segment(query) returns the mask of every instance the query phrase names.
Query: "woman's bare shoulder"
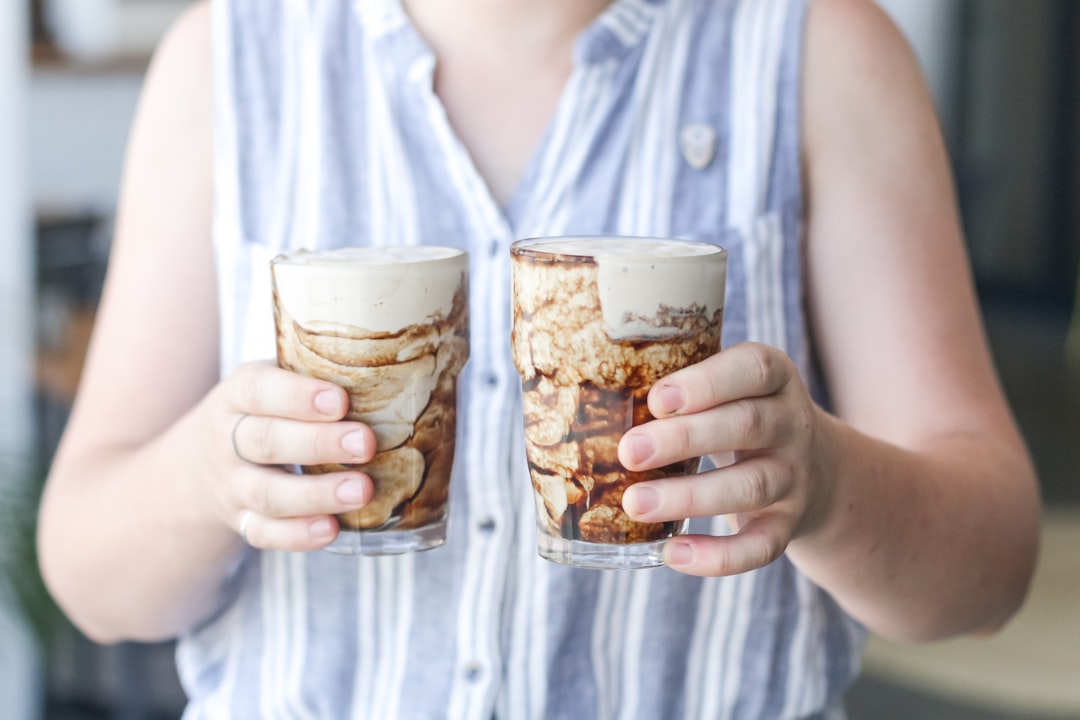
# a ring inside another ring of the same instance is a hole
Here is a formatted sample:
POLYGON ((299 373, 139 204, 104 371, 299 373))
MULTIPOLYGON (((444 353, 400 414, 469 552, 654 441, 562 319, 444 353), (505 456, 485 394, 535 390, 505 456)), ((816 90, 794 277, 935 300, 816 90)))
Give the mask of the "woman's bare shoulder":
POLYGON ((208 0, 200 0, 184 11, 173 23, 163 37, 156 50, 147 78, 148 88, 158 84, 168 84, 174 94, 184 95, 189 93, 207 95, 211 94, 212 58, 211 10, 208 0))
POLYGON ((193 60, 200 56, 208 56, 211 45, 211 10, 209 0, 199 0, 183 11, 167 32, 161 47, 174 46, 195 53, 189 57, 193 60))
POLYGON ((875 130, 887 129, 913 115, 925 116, 933 113, 931 98, 916 57, 906 39, 889 16, 872 0, 814 0, 810 7, 807 29, 804 83, 804 106, 807 149, 812 158, 816 145, 830 135, 851 140, 863 131, 872 136, 875 130))

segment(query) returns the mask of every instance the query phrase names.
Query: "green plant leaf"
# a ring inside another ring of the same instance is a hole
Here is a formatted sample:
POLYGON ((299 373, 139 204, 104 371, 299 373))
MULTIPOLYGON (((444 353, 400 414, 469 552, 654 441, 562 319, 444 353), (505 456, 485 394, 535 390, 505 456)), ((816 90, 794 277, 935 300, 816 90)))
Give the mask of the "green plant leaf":
POLYGON ((4 475, 3 490, 0 494, 0 603, 4 603, 22 617, 43 648, 49 645, 61 619, 61 614, 51 597, 41 576, 36 547, 37 511, 44 483, 44 472, 34 463, 9 460, 0 463, 0 473, 4 475))

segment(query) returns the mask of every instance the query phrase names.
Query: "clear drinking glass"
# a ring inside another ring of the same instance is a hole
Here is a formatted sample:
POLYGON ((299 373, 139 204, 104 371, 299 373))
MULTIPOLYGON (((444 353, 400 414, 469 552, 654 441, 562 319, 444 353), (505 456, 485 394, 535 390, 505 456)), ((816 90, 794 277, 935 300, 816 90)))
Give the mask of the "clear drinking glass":
MULTIPOLYGON (((278 361, 282 368, 335 383, 346 389, 351 400, 347 419, 369 424, 377 439, 377 453, 371 462, 358 467, 372 478, 376 493, 367 506, 338 516, 341 532, 328 551, 342 554, 389 555, 429 549, 445 543, 449 492, 455 442, 457 378, 468 358, 468 258, 466 252, 451 248, 418 246, 385 248, 351 248, 327 251, 298 251, 271 260, 278 361)), ((328 464, 298 468, 306 475, 342 471, 348 466, 328 464)))
POLYGON ((628 429, 653 419, 646 404, 649 390, 662 377, 717 353, 720 348, 728 252, 715 245, 692 241, 618 237, 523 239, 512 246, 513 357, 522 379, 526 451, 536 504, 539 554, 546 559, 573 566, 596 568, 638 568, 662 565, 662 547, 668 539, 683 532, 688 522, 642 523, 632 521, 622 509, 623 493, 634 482, 697 473, 700 457, 647 472, 629 472, 617 460, 618 443, 628 429))

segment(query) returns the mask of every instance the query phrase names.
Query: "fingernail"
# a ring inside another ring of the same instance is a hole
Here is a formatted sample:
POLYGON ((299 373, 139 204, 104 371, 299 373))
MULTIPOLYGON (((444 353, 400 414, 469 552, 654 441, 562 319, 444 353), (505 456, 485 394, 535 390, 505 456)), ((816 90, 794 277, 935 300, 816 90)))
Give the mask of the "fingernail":
POLYGON ((341 444, 343 449, 355 457, 362 457, 366 455, 367 449, 367 441, 365 435, 359 431, 353 431, 342 437, 341 444))
POLYGON ((319 537, 326 537, 331 535, 333 531, 333 527, 329 519, 324 518, 315 520, 310 524, 309 531, 312 536, 319 537))
POLYGON ((323 414, 334 417, 340 415, 342 409, 340 392, 333 390, 326 390, 319 393, 315 396, 314 403, 317 410, 323 414))
POLYGON ((630 457, 636 463, 641 463, 646 461, 655 453, 655 447, 653 442, 649 436, 642 434, 634 434, 629 436, 628 440, 630 457))
POLYGON ((358 506, 363 504, 365 500, 365 492, 363 484, 358 479, 348 479, 341 483, 336 492, 336 496, 342 503, 352 506, 358 506))
POLYGON ((692 563, 694 555, 693 547, 688 543, 684 542, 673 541, 668 543, 666 550, 666 556, 667 564, 672 565, 688 565, 692 563))
POLYGON ((634 486, 627 490, 629 497, 630 510, 636 515, 647 515, 659 507, 660 501, 660 494, 654 488, 646 486, 634 486))
POLYGON ((659 403, 662 410, 668 414, 674 414, 681 410, 685 403, 685 395, 682 389, 676 386, 667 385, 661 388, 659 394, 659 403))

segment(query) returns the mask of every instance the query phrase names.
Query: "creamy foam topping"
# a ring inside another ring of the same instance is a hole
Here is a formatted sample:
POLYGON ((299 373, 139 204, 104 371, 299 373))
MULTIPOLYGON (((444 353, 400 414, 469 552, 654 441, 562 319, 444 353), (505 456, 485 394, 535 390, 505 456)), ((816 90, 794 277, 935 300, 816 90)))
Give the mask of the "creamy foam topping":
POLYGON ((725 254, 724 250, 717 246, 706 243, 674 239, 662 239, 619 237, 574 237, 570 238, 544 239, 522 241, 519 245, 533 251, 592 258, 611 257, 651 259, 656 258, 699 258, 703 256, 725 254))
POLYGON ((421 263, 441 260, 462 255, 464 251, 453 248, 434 246, 392 246, 388 247, 350 247, 324 251, 315 251, 301 250, 275 259, 275 264, 290 265, 338 265, 343 264, 386 265, 408 263, 421 263))
POLYGON ((708 318, 724 307, 727 260, 727 251, 715 245, 685 240, 586 237, 528 241, 517 244, 529 251, 592 258, 597 266, 597 285, 606 333, 614 340, 633 338, 662 338, 678 329, 660 326, 654 320, 664 311, 700 311, 708 318))
POLYGON ((271 264, 279 302, 294 320, 303 326, 314 322, 347 324, 375 332, 395 333, 413 325, 448 316, 452 309, 454 297, 466 276, 469 258, 464 251, 452 248, 425 246, 375 248, 345 248, 326 251, 300 251, 275 258, 271 264))

